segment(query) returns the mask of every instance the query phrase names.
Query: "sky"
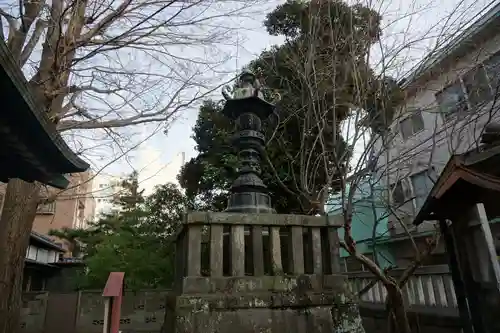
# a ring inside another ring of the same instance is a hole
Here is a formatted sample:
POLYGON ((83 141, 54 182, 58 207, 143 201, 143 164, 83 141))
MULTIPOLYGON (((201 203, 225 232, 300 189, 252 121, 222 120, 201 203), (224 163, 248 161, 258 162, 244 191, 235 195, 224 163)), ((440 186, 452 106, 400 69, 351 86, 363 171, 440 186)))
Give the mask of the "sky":
MULTIPOLYGON (((374 46, 370 59, 373 67, 377 69, 386 68, 386 72, 400 78, 404 76, 427 54, 443 44, 458 30, 465 28, 483 8, 498 2, 486 0, 448 0, 444 1, 426 0, 385 0, 370 3, 383 14, 383 27, 384 35, 380 44, 374 46)), ((160 132, 151 137, 127 157, 104 171, 112 174, 129 172, 133 169, 140 171, 142 185, 148 193, 153 189, 154 185, 167 182, 176 182, 176 177, 183 162, 195 156, 194 141, 190 138, 197 115, 197 109, 186 109, 180 118, 172 125, 167 134, 160 132)), ((238 31, 239 43, 226 48, 233 56, 226 64, 235 76, 243 66, 257 56, 262 51, 273 45, 282 43, 283 39, 279 37, 269 36, 262 24, 267 12, 282 0, 267 3, 260 13, 249 19, 242 20, 239 26, 245 28, 238 31)), ((361 155, 365 140, 360 139, 355 142, 355 160, 361 155)), ((153 127, 148 125, 141 129, 143 137, 149 137, 153 127)), ((352 123, 344 127, 344 135, 348 137, 352 135, 352 123)), ((354 143, 352 137, 349 142, 354 143)))
MULTIPOLYGON (((140 137, 147 141, 133 151, 126 157, 104 169, 102 173, 108 175, 119 175, 126 174, 134 170, 139 171, 141 186, 149 193, 153 190, 154 185, 169 182, 177 182, 176 177, 180 170, 183 161, 187 161, 196 155, 195 142, 191 139, 192 129, 196 121, 198 112, 197 108, 188 108, 182 112, 181 117, 174 122, 166 134, 161 131, 149 137, 157 125, 143 125, 138 131, 140 137)), ((250 18, 241 19, 237 24, 240 28, 237 37, 238 43, 230 46, 220 46, 224 51, 234 55, 225 65, 231 77, 236 76, 244 65, 254 59, 264 50, 269 48, 273 45, 283 43, 283 37, 268 36, 263 25, 266 13, 283 1, 271 1, 261 6, 262 10, 250 18)), ((215 98, 222 98, 221 92, 217 92, 215 98)))
MULTIPOLYGON (((373 46, 370 56, 372 67, 380 73, 383 69, 392 76, 401 78, 426 54, 448 40, 454 32, 467 26, 482 8, 500 1, 479 0, 367 0, 361 4, 368 5, 381 13, 383 18, 382 26, 383 32, 381 42, 373 46)), ((103 176, 128 174, 134 170, 139 171, 141 184, 149 194, 155 185, 170 182, 176 182, 176 177, 183 162, 196 155, 195 144, 191 138, 192 130, 196 120, 198 110, 194 108, 185 108, 164 134, 164 128, 155 124, 138 125, 127 129, 122 140, 133 142, 144 142, 126 154, 118 150, 112 152, 96 148, 86 157, 92 161, 93 170, 98 170, 103 176), (110 156, 123 156, 117 161, 110 163, 110 156)), ((263 26, 264 16, 284 0, 262 1, 259 7, 255 7, 251 16, 222 21, 233 28, 237 42, 219 46, 220 53, 228 55, 228 60, 223 65, 226 75, 222 76, 218 73, 202 73, 207 77, 220 77, 221 81, 236 76, 243 66, 255 58, 264 50, 283 42, 283 38, 268 35, 263 26)), ((189 52, 189 56, 209 60, 214 54, 201 52, 197 54, 189 52)), ((12 13, 16 12, 14 0, 0 0, 0 6, 5 9, 10 2, 12 13)), ((355 151, 358 156, 363 149, 362 140, 355 142, 355 151)), ((130 66, 141 66, 141 59, 128 59, 130 66)), ((91 146, 99 137, 95 136, 86 140, 84 145, 91 146)), ((345 137, 351 136, 353 126, 344 128, 345 137)), ((154 100, 163 96, 155 96, 153 92, 149 99, 154 100)), ((26 75, 29 76, 29 69, 25 69, 26 75)), ((217 92, 216 98, 220 98, 220 92, 217 92)), ((224 6, 224 1, 220 2, 220 6, 224 6)), ((349 4, 356 2, 348 0, 349 4)), ((186 53, 186 49, 179 52, 186 53)))
MULTIPOLYGON (((167 182, 175 182, 181 166, 181 154, 184 153, 186 163, 191 158, 196 156, 195 143, 191 138, 192 133, 192 129, 196 122, 198 111, 197 109, 190 109, 183 112, 182 118, 176 121, 169 130, 167 134, 159 133, 145 143, 145 145, 139 149, 137 157, 139 167, 144 170, 141 176, 150 180, 144 185, 147 191, 151 189, 149 184, 167 182)), ((253 60, 260 52, 281 41, 281 38, 269 38, 265 30, 257 26, 250 31, 245 32, 245 40, 238 48, 238 58, 233 60, 234 76, 239 72, 239 67, 253 60)), ((219 98, 223 98, 220 94, 219 98)))
MULTIPOLYGON (((452 36, 459 33, 468 27, 486 11, 500 2, 499 0, 448 0, 444 1, 424 0, 411 1, 407 0, 393 0, 389 1, 381 1, 378 6, 374 5, 383 16, 383 31, 382 42, 372 48, 370 58, 372 67, 379 73, 383 67, 390 76, 400 79, 410 74, 415 67, 428 55, 445 46, 452 36)), ((368 156, 362 157, 365 145, 369 140, 369 133, 365 132, 354 137, 356 132, 355 127, 356 116, 352 115, 343 123, 342 133, 349 143, 355 147, 351 165, 353 172, 361 169, 365 166, 359 162, 364 162, 368 156)))

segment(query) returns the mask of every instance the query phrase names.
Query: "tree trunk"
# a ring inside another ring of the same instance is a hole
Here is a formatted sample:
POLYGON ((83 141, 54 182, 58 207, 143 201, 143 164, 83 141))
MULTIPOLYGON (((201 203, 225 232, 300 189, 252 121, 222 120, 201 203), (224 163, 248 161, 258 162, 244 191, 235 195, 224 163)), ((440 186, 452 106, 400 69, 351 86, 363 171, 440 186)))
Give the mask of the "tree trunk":
POLYGON ((403 299, 402 289, 394 282, 394 283, 385 286, 388 294, 387 299, 388 319, 389 333, 412 333, 408 319, 403 299))
POLYGON ((29 183, 18 179, 14 179, 9 181, 6 191, 3 209, 0 220, 0 242, 3 246, 0 252, 0 333, 16 333, 20 328, 19 321, 22 290, 24 261, 27 248, 29 244, 30 233, 36 213, 39 197, 40 185, 37 183, 29 183))

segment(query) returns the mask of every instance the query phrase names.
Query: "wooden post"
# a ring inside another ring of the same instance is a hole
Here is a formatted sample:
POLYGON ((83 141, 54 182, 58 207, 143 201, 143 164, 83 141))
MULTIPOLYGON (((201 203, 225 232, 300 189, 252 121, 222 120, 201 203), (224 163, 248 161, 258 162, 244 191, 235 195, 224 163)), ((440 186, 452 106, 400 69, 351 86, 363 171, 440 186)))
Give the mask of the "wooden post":
POLYGON ((244 230, 244 225, 231 225, 231 268, 232 276, 245 276, 245 253, 244 230))
POLYGON ((500 323, 496 317, 500 310, 500 268, 496 257, 496 253, 488 219, 483 204, 479 203, 473 206, 468 213, 463 215, 464 220, 460 220, 461 235, 457 236, 463 238, 463 244, 460 248, 461 252, 460 256, 464 266, 465 278, 469 308, 474 325, 474 331, 477 332, 493 333, 500 332, 500 323))
MULTIPOLYGON (((461 286, 463 286, 464 296, 466 299, 466 304, 469 315, 464 317, 467 322, 464 327, 464 333, 475 332, 486 332, 483 326, 481 304, 481 298, 478 292, 477 284, 474 280, 465 238, 468 232, 468 228, 467 224, 466 215, 462 217, 466 220, 454 220, 451 226, 450 230, 453 236, 454 247, 446 248, 448 252, 451 248, 454 251, 449 253, 450 264, 455 259, 456 261, 456 268, 452 267, 455 265, 450 265, 452 276, 455 268, 460 275, 457 277, 453 277, 455 285, 455 291, 459 292, 461 286), (463 283, 456 284, 455 279, 460 279, 463 283)), ((463 315, 461 311, 459 315, 463 315)))
POLYGON ((304 265, 303 240, 303 228, 300 226, 292 226, 291 228, 289 245, 290 249, 289 253, 291 253, 291 262, 292 274, 297 275, 304 274, 305 270, 304 265))
POLYGON ((188 225, 187 230, 187 266, 187 276, 200 276, 201 274, 201 225, 188 225))
POLYGON ((471 318, 468 305, 467 304, 467 298, 465 293, 465 289, 457 259, 457 252, 455 248, 455 242, 453 238, 453 235, 448 227, 448 225, 444 219, 440 219, 439 222, 439 227, 443 236, 446 250, 448 254, 448 266, 450 267, 451 277, 453 284, 457 301, 458 310, 464 333, 473 333, 471 318))
POLYGON ((321 274, 323 273, 322 266, 322 260, 321 241, 321 237, 320 228, 311 228, 312 253, 313 265, 313 273, 316 274, 321 274))
POLYGON ((210 228, 210 272, 211 276, 215 277, 219 277, 223 276, 223 225, 211 225, 210 228))
POLYGON ((497 291, 500 291, 500 267, 498 261, 495 247, 488 219, 483 204, 479 203, 474 206, 470 213, 470 225, 473 227, 477 225, 478 229, 474 231, 476 237, 469 237, 472 243, 470 247, 475 249, 477 257, 478 270, 480 271, 482 281, 489 282, 496 287, 497 291))
POLYGON ((281 256, 280 230, 280 227, 270 227, 270 231, 271 265, 272 272, 275 276, 283 273, 283 270, 281 256))
POLYGON ((251 226, 252 249, 253 259, 253 264, 254 276, 264 276, 264 264, 263 241, 263 230, 262 226, 251 226))

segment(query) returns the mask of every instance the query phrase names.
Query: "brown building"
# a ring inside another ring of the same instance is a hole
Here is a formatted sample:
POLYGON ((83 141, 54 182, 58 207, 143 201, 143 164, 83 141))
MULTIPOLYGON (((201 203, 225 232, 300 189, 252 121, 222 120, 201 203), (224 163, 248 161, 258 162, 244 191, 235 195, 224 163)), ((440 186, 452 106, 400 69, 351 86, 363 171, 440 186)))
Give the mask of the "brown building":
MULTIPOLYGON (((33 231, 44 236, 48 236, 50 229, 77 228, 85 228, 94 215, 95 211, 95 200, 92 194, 92 174, 87 170, 86 172, 72 174, 67 176, 70 182, 69 186, 58 195, 55 201, 38 207, 38 212, 33 224, 33 231)), ((50 240, 51 239, 67 251, 70 249, 70 244, 62 240, 49 236, 50 240)), ((0 208, 3 203, 3 193, 7 184, 0 184, 0 208)), ((49 195, 60 192, 61 190, 50 188, 47 193, 41 195, 49 195)), ((67 252, 65 256, 71 256, 71 253, 67 252)))

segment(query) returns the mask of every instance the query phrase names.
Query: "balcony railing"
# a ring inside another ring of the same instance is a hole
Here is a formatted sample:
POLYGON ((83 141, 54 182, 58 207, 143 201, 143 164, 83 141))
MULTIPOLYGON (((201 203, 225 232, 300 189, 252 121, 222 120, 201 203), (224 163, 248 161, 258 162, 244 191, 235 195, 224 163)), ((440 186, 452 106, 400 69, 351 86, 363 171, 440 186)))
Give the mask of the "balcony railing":
MULTIPOLYGON (((411 307, 418 306, 457 309, 457 301, 451 276, 447 265, 436 265, 423 267, 417 270, 414 275, 410 277, 403 289, 403 296, 406 306, 411 307)), ((351 273, 347 273, 350 287, 352 292, 357 293, 374 280, 373 274, 369 272, 355 272, 351 273)), ((360 300, 367 303, 384 304, 387 294, 385 289, 381 282, 377 282, 375 285, 362 295, 360 300)), ((404 270, 395 270, 390 273, 394 278, 399 278, 404 270)))

